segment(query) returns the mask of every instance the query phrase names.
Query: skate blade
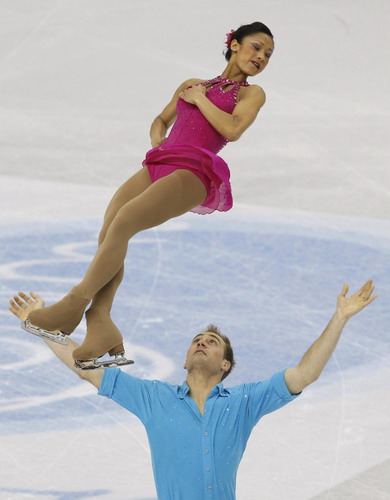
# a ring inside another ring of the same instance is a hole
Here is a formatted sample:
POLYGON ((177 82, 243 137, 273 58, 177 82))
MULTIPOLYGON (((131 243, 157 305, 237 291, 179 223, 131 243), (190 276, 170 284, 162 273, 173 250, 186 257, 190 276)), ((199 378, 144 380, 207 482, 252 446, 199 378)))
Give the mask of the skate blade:
POLYGON ((77 370, 91 370, 95 369, 104 368, 117 367, 127 365, 134 364, 134 360, 128 360, 124 355, 124 353, 117 353, 114 358, 108 360, 98 361, 98 358, 87 360, 75 360, 75 365, 74 365, 77 370))
POLYGON ((51 332, 47 330, 37 327, 31 324, 28 319, 21 322, 21 328, 28 332, 45 339, 47 339, 60 344, 69 345, 64 334, 60 332, 51 332))

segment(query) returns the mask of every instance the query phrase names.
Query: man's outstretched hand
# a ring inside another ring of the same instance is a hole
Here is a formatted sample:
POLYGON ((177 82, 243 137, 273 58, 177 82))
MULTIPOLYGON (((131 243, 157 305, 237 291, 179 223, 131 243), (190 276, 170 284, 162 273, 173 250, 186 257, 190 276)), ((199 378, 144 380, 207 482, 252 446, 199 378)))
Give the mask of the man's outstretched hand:
POLYGON ((26 320, 28 316, 33 310, 43 308, 45 304, 42 298, 37 294, 30 292, 30 297, 26 294, 20 291, 17 296, 16 294, 13 299, 9 301, 10 305, 8 308, 10 311, 12 313, 22 321, 26 320))
POLYGON ((349 297, 345 296, 347 295, 349 289, 348 284, 344 284, 343 288, 340 294, 337 299, 337 306, 336 313, 348 319, 359 312, 369 304, 374 301, 377 297, 377 295, 373 296, 372 295, 374 288, 373 281, 369 280, 354 294, 349 297))
MULTIPOLYGON (((46 344, 58 358, 61 361, 71 370, 84 380, 88 381, 98 389, 103 378, 104 370, 76 370, 73 355, 73 351, 81 346, 69 338, 67 340, 67 344, 58 343, 48 339, 44 338, 46 344)), ((29 314, 34 310, 43 308, 45 304, 42 298, 37 294, 31 291, 29 295, 19 291, 18 295, 16 295, 10 300, 8 309, 22 322, 26 320, 29 314)))
POLYGON ((374 301, 377 296, 371 296, 374 289, 373 280, 369 280, 354 294, 349 297, 346 296, 348 292, 348 285, 344 284, 343 288, 337 299, 336 313, 332 317, 325 329, 320 336, 309 348, 305 353, 300 362, 295 367, 289 368, 285 371, 285 380, 291 394, 297 394, 310 384, 318 379, 323 369, 329 360, 339 340, 344 327, 350 317, 358 313, 369 304, 374 301))

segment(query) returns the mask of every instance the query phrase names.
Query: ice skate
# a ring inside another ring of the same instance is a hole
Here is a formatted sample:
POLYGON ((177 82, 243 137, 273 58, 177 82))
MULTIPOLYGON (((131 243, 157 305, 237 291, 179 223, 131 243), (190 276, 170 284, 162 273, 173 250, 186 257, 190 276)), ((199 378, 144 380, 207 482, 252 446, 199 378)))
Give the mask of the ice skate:
MULTIPOLYGON (((79 370, 89 370, 103 368, 118 367, 131 364, 135 364, 133 360, 130 360, 125 357, 125 353, 123 347, 123 343, 121 347, 121 352, 116 353, 114 358, 107 360, 103 360, 99 361, 98 358, 91 359, 87 360, 75 360, 75 368, 79 370)), ((112 355, 110 350, 109 354, 112 355)))
POLYGON ((83 343, 79 348, 74 350, 73 355, 76 369, 87 370, 110 367, 117 367, 134 363, 134 361, 126 359, 123 343, 123 339, 122 335, 111 319, 109 311, 103 308, 96 308, 92 307, 86 312, 87 324, 87 334, 83 343), (100 359, 106 354, 112 357, 109 359, 100 359))
POLYGON ((50 340, 54 342, 66 345, 68 344, 66 337, 61 331, 48 331, 32 325, 28 319, 21 322, 21 328, 28 332, 38 336, 42 338, 50 340))
POLYGON ((37 308, 33 309, 28 315, 25 321, 22 321, 22 328, 33 334, 58 343, 67 344, 66 340, 66 336, 71 334, 81 321, 86 307, 90 300, 84 297, 75 286, 62 300, 50 306, 37 308))
POLYGON ((28 318, 31 313, 44 308, 45 303, 38 295, 31 292, 31 297, 21 292, 16 296, 14 296, 13 300, 10 300, 10 305, 9 310, 21 320, 21 326, 25 331, 46 339, 62 344, 67 345, 67 341, 65 336, 60 330, 49 332, 33 325, 31 323, 28 318))

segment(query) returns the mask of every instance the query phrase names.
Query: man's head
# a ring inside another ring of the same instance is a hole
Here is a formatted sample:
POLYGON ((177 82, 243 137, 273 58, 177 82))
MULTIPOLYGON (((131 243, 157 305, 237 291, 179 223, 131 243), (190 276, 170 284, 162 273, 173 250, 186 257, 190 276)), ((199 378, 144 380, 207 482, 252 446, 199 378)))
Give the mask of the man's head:
POLYGON ((220 332, 219 328, 212 324, 209 324, 205 331, 195 336, 188 350, 186 360, 185 367, 190 374, 194 370, 200 370, 208 372, 211 375, 220 375, 222 380, 226 378, 232 370, 235 364, 233 350, 231 346, 229 338, 224 335, 220 332))

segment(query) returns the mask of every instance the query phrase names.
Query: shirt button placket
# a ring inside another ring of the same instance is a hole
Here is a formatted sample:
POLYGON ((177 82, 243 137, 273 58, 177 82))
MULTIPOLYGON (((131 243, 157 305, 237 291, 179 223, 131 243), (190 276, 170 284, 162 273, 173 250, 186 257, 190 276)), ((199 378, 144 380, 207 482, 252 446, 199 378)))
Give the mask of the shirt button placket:
POLYGON ((211 463, 210 444, 209 437, 209 433, 207 430, 203 430, 203 437, 202 442, 203 440, 204 460, 204 468, 205 474, 204 478, 206 490, 209 492, 206 498, 210 498, 212 487, 212 479, 211 470, 212 472, 211 463))

